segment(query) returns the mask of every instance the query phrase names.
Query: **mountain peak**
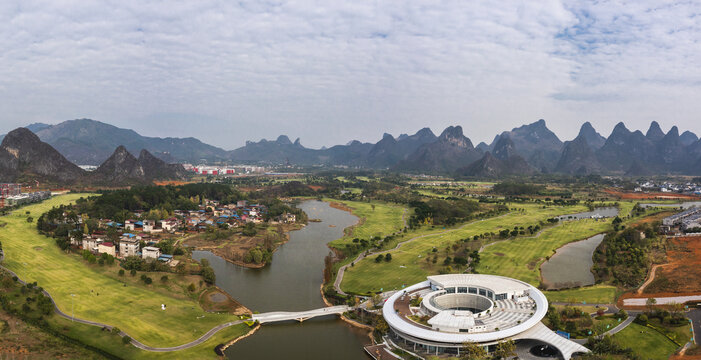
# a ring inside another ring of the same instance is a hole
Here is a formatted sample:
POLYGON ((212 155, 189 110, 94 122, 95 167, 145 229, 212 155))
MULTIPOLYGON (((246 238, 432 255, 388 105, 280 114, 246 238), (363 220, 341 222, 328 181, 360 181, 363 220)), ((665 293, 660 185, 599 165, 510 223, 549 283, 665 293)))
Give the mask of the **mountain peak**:
POLYGON ((288 136, 284 135, 280 135, 276 140, 277 143, 280 144, 287 145, 291 145, 292 143, 288 136))
POLYGON ((585 122, 581 127, 579 133, 577 137, 582 137, 593 149, 597 149, 603 146, 606 139, 597 132, 591 124, 590 122, 585 122))
POLYGON ((509 135, 505 135, 500 137, 494 147, 493 154, 494 157, 500 160, 506 160, 515 155, 516 155, 515 146, 509 135))
POLYGON ((463 131, 461 126, 457 125, 458 126, 450 126, 443 131, 439 137, 438 141, 450 144, 457 147, 471 149, 473 148, 471 141, 463 135, 463 131))
POLYGON ((680 136, 680 141, 681 141, 683 145, 687 146, 695 142, 699 139, 696 134, 687 130, 683 132, 680 136))
POLYGON ((652 121, 648 130, 645 135, 645 137, 652 141, 657 141, 661 139, 665 136, 664 132, 661 130, 660 126, 656 121, 652 121))
POLYGON ((417 131, 415 135, 417 136, 424 137, 428 136, 429 137, 435 137, 435 135, 430 128, 426 127, 425 127, 417 131))

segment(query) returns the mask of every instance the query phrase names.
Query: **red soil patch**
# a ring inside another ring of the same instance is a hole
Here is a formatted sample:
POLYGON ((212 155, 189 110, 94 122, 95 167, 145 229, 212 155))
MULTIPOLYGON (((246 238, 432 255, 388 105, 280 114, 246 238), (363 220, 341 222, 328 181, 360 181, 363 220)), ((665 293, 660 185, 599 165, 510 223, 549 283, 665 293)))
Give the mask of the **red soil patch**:
POLYGON ((315 191, 318 191, 324 189, 324 187, 323 186, 313 185, 308 185, 309 188, 315 191))
POLYGON ((169 185, 176 186, 187 184, 189 183, 193 183, 193 181, 154 181, 154 184, 158 186, 165 186, 169 185))
POLYGON ((675 296, 701 295, 701 236, 686 236, 668 239, 667 252, 668 263, 657 268, 655 272, 655 278, 646 288, 642 294, 632 293, 625 294, 619 298, 619 304, 622 304, 622 299, 629 298, 666 297, 675 296))
POLYGON ((615 196, 621 199, 628 200, 648 199, 651 200, 696 200, 701 199, 701 197, 692 195, 669 193, 654 192, 646 193, 637 193, 625 192, 617 190, 611 189, 603 190, 610 195, 615 196))

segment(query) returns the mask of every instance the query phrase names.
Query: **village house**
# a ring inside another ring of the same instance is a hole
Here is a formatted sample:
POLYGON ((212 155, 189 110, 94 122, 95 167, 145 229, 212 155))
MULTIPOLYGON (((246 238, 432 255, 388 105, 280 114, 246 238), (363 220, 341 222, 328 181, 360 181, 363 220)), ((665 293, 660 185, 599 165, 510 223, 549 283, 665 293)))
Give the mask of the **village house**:
POLYGON ((146 232, 152 232, 155 228, 155 221, 153 220, 143 220, 142 223, 143 231, 146 232))
POLYGON ((100 254, 105 253, 112 256, 116 256, 115 247, 113 243, 111 242, 100 242, 97 247, 100 254))
POLYGON ((133 235, 130 237, 121 237, 119 247, 119 252, 121 257, 138 256, 140 249, 140 242, 138 238, 132 234, 126 234, 129 235, 133 235))
POLYGON ((165 220, 161 220, 161 228, 165 231, 172 232, 178 229, 179 225, 179 222, 177 218, 170 218, 165 220))
POLYGON ((147 246, 143 248, 142 253, 142 258, 145 259, 158 259, 161 255, 160 249, 156 247, 148 246, 147 246))
POLYGON ((105 237, 104 235, 91 235, 85 234, 84 233, 82 241, 82 245, 81 243, 83 249, 93 251, 93 252, 97 250, 98 243, 102 243, 104 241, 105 237))

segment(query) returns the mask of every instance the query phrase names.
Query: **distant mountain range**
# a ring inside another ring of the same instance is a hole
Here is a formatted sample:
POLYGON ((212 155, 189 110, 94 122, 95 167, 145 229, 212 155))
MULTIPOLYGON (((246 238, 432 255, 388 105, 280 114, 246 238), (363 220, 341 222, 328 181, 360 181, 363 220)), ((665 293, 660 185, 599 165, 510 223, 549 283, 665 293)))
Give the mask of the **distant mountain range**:
MULTIPOLYGON (((164 138, 144 137, 134 131, 87 119, 66 121, 57 125, 33 124, 26 127, 75 164, 99 165, 115 154, 111 150, 123 145, 122 152, 135 153, 143 149, 166 162, 238 162, 276 165, 287 164, 307 166, 319 165, 382 169, 405 172, 447 174, 471 177, 496 177, 537 173, 645 175, 650 174, 701 174, 701 141, 696 134, 686 131, 681 134, 675 126, 665 134, 654 120, 646 133, 628 130, 623 123, 619 123, 608 137, 601 136, 589 122, 582 125, 578 137, 564 143, 550 130, 543 119, 497 134, 491 144, 481 143, 475 147, 460 126, 449 126, 438 137, 427 127, 412 135, 403 134, 396 138, 389 134, 384 134, 381 140, 374 144, 354 140, 345 145, 337 145, 329 148, 313 149, 304 147, 298 138, 293 142, 284 134, 273 140, 247 141, 245 146, 229 151, 203 143, 195 138, 164 138)), ((133 160, 125 160, 124 165, 128 166, 133 160)))
POLYGON ((18 128, 4 136, 0 145, 0 182, 17 182, 38 181, 66 185, 72 184, 79 185, 95 185, 118 186, 149 183, 155 180, 177 180, 184 179, 186 175, 185 169, 180 164, 168 164, 152 155, 146 150, 142 150, 138 159, 129 153, 124 146, 119 146, 110 157, 93 172, 87 172, 68 160, 49 144, 42 142, 38 136, 28 128, 18 128))

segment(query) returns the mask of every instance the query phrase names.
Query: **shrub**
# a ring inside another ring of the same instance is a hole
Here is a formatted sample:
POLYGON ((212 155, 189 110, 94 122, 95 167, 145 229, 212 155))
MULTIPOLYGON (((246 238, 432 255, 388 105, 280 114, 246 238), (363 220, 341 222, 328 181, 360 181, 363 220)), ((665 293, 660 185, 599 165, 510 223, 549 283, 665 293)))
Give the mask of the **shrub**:
POLYGON ((119 276, 124 276, 125 274, 125 273, 124 269, 120 269, 118 273, 119 276))
POLYGON ((194 283, 192 283, 187 287, 188 291, 193 292, 197 291, 196 290, 196 287, 194 283))
POLYGON ((161 280, 161 282, 165 283, 169 281, 167 280, 169 280, 167 275, 163 275, 160 280, 161 280))
POLYGON ((147 285, 152 283, 152 278, 148 277, 147 276, 144 280, 144 281, 147 285))
POLYGON ((137 273, 138 272, 134 269, 132 269, 131 271, 130 269, 130 274, 131 276, 135 276, 137 273))
POLYGON ((131 338, 128 336, 123 336, 122 339, 122 343, 126 345, 126 344, 130 344, 131 342, 131 338))

